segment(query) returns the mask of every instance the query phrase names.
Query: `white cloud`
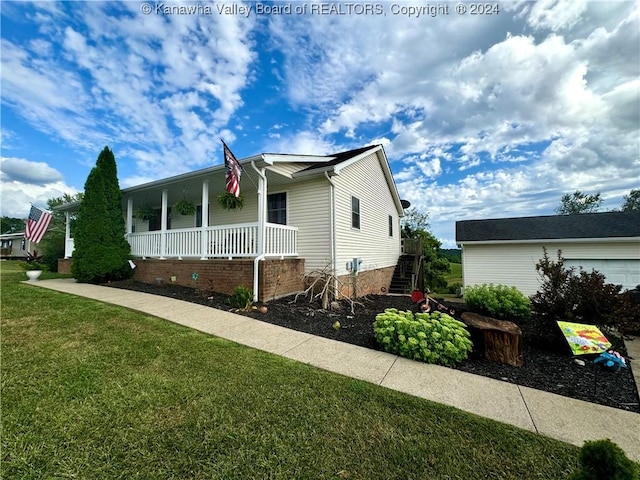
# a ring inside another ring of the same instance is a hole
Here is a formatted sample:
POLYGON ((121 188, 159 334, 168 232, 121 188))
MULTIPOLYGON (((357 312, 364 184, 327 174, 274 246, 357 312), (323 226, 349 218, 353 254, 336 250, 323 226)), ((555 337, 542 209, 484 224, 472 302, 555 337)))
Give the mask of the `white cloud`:
POLYGON ((2 185, 1 192, 0 215, 16 218, 27 218, 31 202, 46 209, 48 199, 60 197, 66 193, 73 194, 77 193, 76 189, 65 184, 60 172, 43 162, 32 161, 20 158, 2 157, 0 161, 0 178, 2 185))
POLYGON ((52 168, 47 164, 43 162, 34 162, 18 158, 4 157, 0 159, 0 172, 2 176, 2 182, 14 182, 31 184, 40 186, 51 183, 62 181, 63 177, 58 171, 52 168))
POLYGON ((243 102, 240 92, 251 80, 251 65, 255 58, 252 48, 251 32, 256 20, 229 16, 139 15, 139 4, 106 4, 87 2, 73 4, 72 8, 63 12, 40 3, 34 4, 41 31, 47 33, 47 37, 35 38, 25 48, 3 39, 2 51, 3 101, 39 130, 59 137, 72 146, 96 152, 106 144, 126 144, 123 149, 145 175, 156 178, 199 167, 210 162, 219 147, 218 135, 243 102))

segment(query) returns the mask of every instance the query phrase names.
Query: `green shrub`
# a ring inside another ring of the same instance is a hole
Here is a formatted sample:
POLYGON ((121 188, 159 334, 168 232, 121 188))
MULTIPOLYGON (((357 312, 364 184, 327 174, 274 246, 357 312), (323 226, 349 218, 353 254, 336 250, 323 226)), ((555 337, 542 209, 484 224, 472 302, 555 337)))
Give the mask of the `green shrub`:
POLYGON ((248 310, 251 308, 253 301, 253 295, 252 291, 248 288, 244 286, 236 286, 228 299, 229 305, 234 308, 248 310))
POLYGON ((606 440, 590 441, 586 441, 580 452, 580 461, 581 465, 580 469, 571 476, 571 480, 638 480, 638 472, 633 462, 627 457, 622 449, 610 440, 606 440))
POLYGON ((461 361, 467 357, 472 348, 472 344, 469 333, 464 324, 441 312, 423 313, 414 314, 409 311, 399 311, 395 309, 387 309, 382 313, 378 314, 374 323, 374 332, 376 340, 387 352, 394 353, 406 358, 445 365, 450 365, 461 361))
POLYGON ((529 318, 531 314, 531 301, 515 287, 503 285, 484 284, 480 286, 470 286, 465 288, 464 293, 465 305, 472 311, 476 313, 489 316, 500 319, 516 320, 529 318))

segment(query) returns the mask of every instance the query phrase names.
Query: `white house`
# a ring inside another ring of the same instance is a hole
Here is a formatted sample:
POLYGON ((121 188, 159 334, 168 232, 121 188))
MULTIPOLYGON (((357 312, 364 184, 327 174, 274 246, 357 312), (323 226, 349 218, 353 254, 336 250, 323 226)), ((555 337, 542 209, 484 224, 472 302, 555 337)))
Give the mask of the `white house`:
MULTIPOLYGON (((242 209, 224 210, 215 199, 225 190, 225 172, 223 164, 129 188, 123 190, 123 213, 132 255, 137 266, 134 278, 149 282, 166 282, 210 288, 227 294, 240 283, 253 289, 256 298, 266 300, 301 290, 303 274, 326 269, 344 280, 343 294, 379 293, 387 290, 400 253, 400 221, 403 209, 383 147, 375 145, 326 156, 277 154, 264 153, 240 160, 243 170, 239 187, 246 200, 242 209), (197 207, 194 214, 180 215, 173 206, 182 198, 191 202, 197 207), (146 219, 137 214, 142 207, 153 210, 154 218, 146 219)), ((66 259, 72 258, 73 240, 67 227, 66 259)), ((68 204, 57 208, 71 216, 79 204, 68 204)))
POLYGON ((463 279, 465 286, 491 283, 515 286, 526 295, 533 295, 542 283, 535 266, 543 256, 543 246, 547 249, 550 258, 555 259, 560 249, 566 266, 581 267, 587 271, 594 269, 605 275, 607 282, 622 285, 624 289, 631 289, 640 284, 640 212, 608 212, 602 213, 510 218, 461 221, 456 222, 456 241, 462 249, 463 279))

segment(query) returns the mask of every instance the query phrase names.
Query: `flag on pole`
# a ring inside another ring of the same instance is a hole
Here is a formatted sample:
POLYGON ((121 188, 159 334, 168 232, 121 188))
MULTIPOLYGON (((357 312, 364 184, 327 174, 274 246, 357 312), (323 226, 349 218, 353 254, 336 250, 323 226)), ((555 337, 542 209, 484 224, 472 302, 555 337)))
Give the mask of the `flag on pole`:
POLYGON ((52 219, 52 213, 43 210, 33 205, 32 204, 26 226, 25 237, 27 239, 34 243, 39 243, 47 229, 52 219))
POLYGON ((237 159, 230 150, 224 141, 222 141, 224 151, 225 173, 226 191, 232 194, 236 197, 240 197, 240 178, 243 170, 237 159))

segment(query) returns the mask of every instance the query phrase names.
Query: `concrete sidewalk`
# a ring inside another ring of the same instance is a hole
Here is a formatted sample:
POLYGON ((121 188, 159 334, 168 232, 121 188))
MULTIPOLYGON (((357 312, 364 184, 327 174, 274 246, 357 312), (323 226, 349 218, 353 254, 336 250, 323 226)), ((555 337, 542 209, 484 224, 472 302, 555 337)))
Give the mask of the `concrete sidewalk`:
MULTIPOLYGON (((146 313, 245 345, 310 364, 322 369, 348 376, 447 405, 579 446, 583 445, 584 441, 609 438, 625 450, 630 458, 640 462, 640 414, 573 399, 444 367, 412 361, 398 356, 303 333, 220 310, 174 299, 143 293, 79 283, 72 279, 57 279, 25 283, 125 307, 146 313)), ((632 365, 637 381, 640 368, 640 338, 632 342, 636 355, 632 365)))

